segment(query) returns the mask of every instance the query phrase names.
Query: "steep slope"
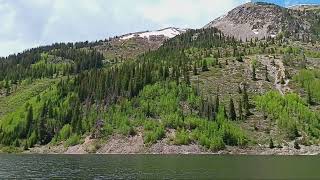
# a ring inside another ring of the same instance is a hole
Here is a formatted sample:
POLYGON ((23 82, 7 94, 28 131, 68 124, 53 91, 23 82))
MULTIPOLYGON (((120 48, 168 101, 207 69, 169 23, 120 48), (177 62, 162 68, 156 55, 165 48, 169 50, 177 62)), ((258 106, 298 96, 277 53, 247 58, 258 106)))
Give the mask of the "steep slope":
POLYGON ((312 20, 314 16, 309 12, 302 12, 297 10, 289 9, 276 5, 272 4, 262 3, 247 3, 236 8, 232 10, 226 15, 219 18, 207 24, 204 28, 215 27, 223 31, 227 35, 233 36, 239 39, 245 40, 246 39, 257 38, 261 39, 265 37, 275 37, 281 33, 288 37, 299 39, 309 39, 311 34, 311 27, 313 24, 312 20))

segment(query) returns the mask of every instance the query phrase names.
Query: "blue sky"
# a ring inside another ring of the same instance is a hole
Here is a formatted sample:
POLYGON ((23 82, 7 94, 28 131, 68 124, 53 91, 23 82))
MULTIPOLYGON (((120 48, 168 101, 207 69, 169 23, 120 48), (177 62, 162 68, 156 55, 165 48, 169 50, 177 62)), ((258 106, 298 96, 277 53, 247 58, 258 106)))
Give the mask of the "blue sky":
MULTIPOLYGON (((171 26, 185 28, 198 28, 202 27, 207 23, 224 14, 233 8, 251 0, 150 0, 0 0, 0 20, 1 24, 0 33, 0 56, 7 56, 8 54, 20 52, 27 48, 59 42, 80 41, 90 40, 89 41, 102 39, 126 33, 147 30, 153 30, 171 26)), ((282 3, 288 5, 306 3, 319 3, 320 0, 288 0, 282 3)), ((279 3, 281 0, 270 0, 279 3)))
POLYGON ((254 1, 261 1, 277 4, 283 6, 289 6, 299 4, 319 4, 320 2, 320 0, 251 0, 254 1))

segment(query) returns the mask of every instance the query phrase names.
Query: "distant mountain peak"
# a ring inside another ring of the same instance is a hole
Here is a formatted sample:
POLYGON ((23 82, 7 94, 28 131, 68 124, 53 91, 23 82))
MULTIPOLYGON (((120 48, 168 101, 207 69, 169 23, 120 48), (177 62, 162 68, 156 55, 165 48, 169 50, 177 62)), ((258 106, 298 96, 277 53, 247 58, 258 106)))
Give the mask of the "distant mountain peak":
POLYGON ((121 40, 125 40, 133 38, 146 38, 150 40, 159 38, 163 37, 161 38, 169 39, 181 34, 182 33, 186 32, 186 29, 183 29, 172 27, 162 29, 153 31, 147 31, 132 33, 124 35, 120 37, 121 40))
POLYGON ((218 18, 208 24, 203 28, 208 28, 213 27, 217 28, 225 34, 230 36, 234 36, 235 38, 244 40, 247 39, 256 38, 261 39, 265 37, 276 37, 279 33, 283 32, 287 32, 292 36, 297 36, 299 39, 303 36, 308 35, 310 28, 310 23, 306 20, 311 17, 298 11, 286 8, 275 4, 257 1, 244 4, 237 7, 232 10, 225 15, 218 18))

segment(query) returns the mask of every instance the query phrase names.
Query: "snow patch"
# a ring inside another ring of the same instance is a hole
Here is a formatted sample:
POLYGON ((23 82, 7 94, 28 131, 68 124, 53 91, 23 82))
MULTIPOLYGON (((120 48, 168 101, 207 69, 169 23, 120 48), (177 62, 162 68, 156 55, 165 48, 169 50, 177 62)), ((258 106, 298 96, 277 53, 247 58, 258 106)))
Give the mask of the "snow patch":
POLYGON ((182 33, 186 32, 186 30, 185 29, 171 28, 165 28, 167 29, 163 29, 155 31, 149 31, 138 33, 137 33, 126 35, 120 38, 121 40, 125 40, 130 39, 135 37, 148 38, 149 40, 150 36, 164 36, 168 38, 172 38, 176 36, 181 34, 182 33))

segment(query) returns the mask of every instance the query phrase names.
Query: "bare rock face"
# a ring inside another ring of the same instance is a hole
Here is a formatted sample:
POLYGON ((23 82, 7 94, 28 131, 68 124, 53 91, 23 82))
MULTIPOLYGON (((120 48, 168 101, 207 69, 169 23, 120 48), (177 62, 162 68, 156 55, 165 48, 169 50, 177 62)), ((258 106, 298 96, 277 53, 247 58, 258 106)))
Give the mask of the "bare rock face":
POLYGON ((208 24, 203 28, 215 27, 219 29, 225 34, 230 36, 234 36, 235 38, 244 40, 248 39, 255 38, 261 39, 265 37, 275 37, 281 33, 286 33, 292 36, 299 38, 308 35, 310 27, 310 23, 305 20, 308 15, 307 13, 295 10, 289 9, 279 6, 273 4, 261 3, 247 3, 236 8, 232 10, 226 15, 214 20, 208 24))

